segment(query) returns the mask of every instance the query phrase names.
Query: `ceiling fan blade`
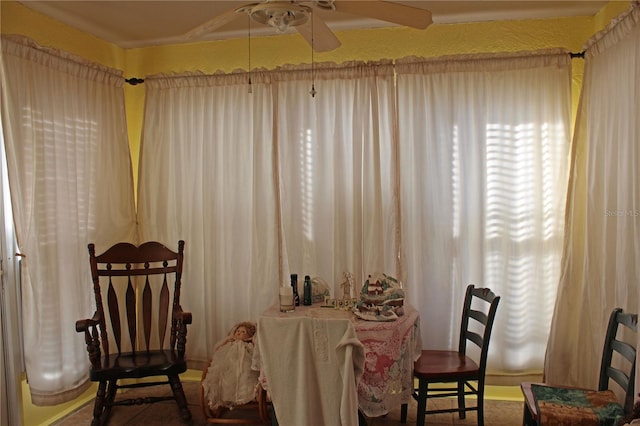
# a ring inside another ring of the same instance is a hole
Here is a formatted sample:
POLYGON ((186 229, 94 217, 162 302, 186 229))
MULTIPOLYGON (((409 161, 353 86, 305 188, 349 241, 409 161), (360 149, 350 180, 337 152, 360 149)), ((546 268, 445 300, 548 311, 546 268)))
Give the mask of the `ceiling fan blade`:
POLYGON ((383 1, 356 1, 347 0, 343 1, 335 1, 335 5, 336 11, 373 18, 384 21, 419 29, 424 29, 433 23, 431 12, 427 10, 402 4, 383 1))
POLYGON ((211 19, 206 21, 184 34, 184 38, 189 39, 194 39, 211 32, 235 19, 247 15, 244 13, 246 5, 239 8, 235 8, 218 15, 211 19))
POLYGON ((312 47, 315 51, 322 52, 334 50, 340 46, 341 42, 323 20, 314 13, 311 13, 311 19, 306 22, 305 24, 296 26, 295 28, 312 47))

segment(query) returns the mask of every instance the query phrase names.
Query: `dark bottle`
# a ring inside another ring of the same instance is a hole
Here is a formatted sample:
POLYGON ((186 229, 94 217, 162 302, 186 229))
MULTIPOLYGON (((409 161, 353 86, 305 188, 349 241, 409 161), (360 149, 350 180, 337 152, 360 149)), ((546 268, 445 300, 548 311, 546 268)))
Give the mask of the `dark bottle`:
POLYGON ((291 285, 293 289, 294 305, 296 306, 300 306, 300 299, 298 291, 297 278, 297 274, 291 274, 290 278, 291 280, 291 285))
POLYGON ((312 305, 312 290, 310 277, 309 275, 305 275, 303 289, 303 304, 307 306, 312 305))

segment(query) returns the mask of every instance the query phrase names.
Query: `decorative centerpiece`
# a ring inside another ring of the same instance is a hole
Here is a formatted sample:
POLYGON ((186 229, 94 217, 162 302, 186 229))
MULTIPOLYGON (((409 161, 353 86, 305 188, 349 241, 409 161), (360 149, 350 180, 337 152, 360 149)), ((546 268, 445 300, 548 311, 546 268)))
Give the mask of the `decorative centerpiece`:
POLYGON ((311 278, 312 290, 312 301, 315 305, 315 303, 320 303, 324 302, 326 298, 330 296, 330 290, 329 286, 322 278, 318 277, 311 278))
POLYGON ((331 298, 327 290, 322 307, 338 309, 338 310, 351 311, 358 301, 358 299, 351 296, 353 285, 353 277, 351 273, 347 271, 343 272, 344 281, 340 285, 341 289, 342 287, 343 294, 341 299, 335 298, 331 298))
POLYGON ((376 273, 369 276, 362 287, 359 300, 354 307, 354 311, 355 315, 363 319, 377 321, 393 321, 404 314, 404 292, 395 278, 383 273, 376 273))

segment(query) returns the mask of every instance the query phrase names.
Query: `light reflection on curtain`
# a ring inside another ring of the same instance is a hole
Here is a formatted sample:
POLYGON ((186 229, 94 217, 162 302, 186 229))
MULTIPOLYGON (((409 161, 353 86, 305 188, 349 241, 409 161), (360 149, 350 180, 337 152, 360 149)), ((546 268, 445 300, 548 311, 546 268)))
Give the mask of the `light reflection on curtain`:
POLYGON ((276 298, 278 284, 289 285, 289 272, 320 277, 337 288, 344 271, 352 272, 360 283, 364 274, 379 271, 395 272, 397 246, 393 198, 392 153, 393 76, 390 64, 373 66, 347 64, 341 67, 319 65, 314 71, 294 67, 267 73, 252 72, 252 94, 248 93, 247 74, 208 76, 193 75, 146 78, 147 97, 141 158, 138 215, 142 238, 171 242, 181 238, 186 240, 183 308, 194 313, 188 345, 190 359, 205 362, 216 344, 237 321, 253 319, 276 298), (317 96, 309 95, 314 76, 317 96))
POLYGON ((247 74, 210 76, 194 75, 146 78, 146 103, 141 151, 138 202, 138 219, 142 240, 157 240, 175 248, 179 239, 185 240, 185 260, 181 302, 184 309, 193 313, 193 322, 188 331, 187 353, 192 362, 190 368, 202 368, 213 352, 214 347, 238 321, 256 320, 258 314, 276 299, 279 276, 273 153, 273 101, 268 78, 255 71, 252 76, 252 93, 248 93, 247 74))
POLYGON ((314 71, 317 94, 313 98, 308 94, 313 81, 310 69, 291 69, 277 73, 277 133, 283 252, 285 277, 290 273, 322 277, 328 284, 333 294, 342 297, 340 286, 345 271, 352 273, 356 284, 362 284, 369 273, 384 272, 397 276, 397 219, 394 208, 394 187, 393 115, 394 85, 391 63, 346 63, 339 66, 320 66, 314 71))
POLYGON ((188 246, 184 308, 195 313, 190 333, 190 357, 203 361, 234 322, 254 318, 275 299, 277 285, 288 285, 289 272, 324 278, 337 296, 343 271, 353 272, 358 287, 371 272, 383 271, 403 278, 409 301, 422 311, 424 342, 431 347, 454 347, 464 287, 471 282, 493 288, 503 299, 491 353, 493 370, 516 372, 541 369, 559 269, 570 113, 570 70, 568 53, 555 51, 524 55, 486 55, 444 62, 456 72, 424 72, 424 66, 407 61, 399 67, 397 108, 390 63, 319 64, 314 70, 289 66, 271 72, 253 73, 253 94, 247 94, 246 75, 149 77, 140 173, 139 216, 143 237, 171 241, 184 237, 188 246), (313 98, 309 93, 313 82, 318 93, 313 98))
POLYGON ((38 405, 57 404, 78 396, 86 386, 89 364, 84 338, 73 329, 77 319, 92 317, 95 308, 88 260, 87 243, 92 242, 103 249, 120 240, 135 241, 135 217, 131 166, 124 113, 123 77, 120 72, 86 62, 62 52, 42 48, 23 38, 2 36, 2 113, 11 197, 18 245, 25 256, 22 263, 23 327, 27 376, 33 402, 38 405))
POLYGON ((490 288, 502 297, 491 342, 488 368, 490 372, 532 373, 541 371, 559 272, 562 243, 570 117, 570 64, 567 52, 553 51, 526 54, 470 56, 422 60, 411 58, 398 62, 398 95, 402 224, 405 276, 409 297, 420 309, 424 347, 437 349, 456 347, 464 290, 469 283, 490 288))
MULTIPOLYGON (((640 289, 640 154, 640 7, 636 6, 616 19, 608 28, 588 42, 585 55, 585 73, 573 144, 572 169, 567 218, 567 234, 563 267, 545 367, 547 381, 596 388, 604 338, 609 315, 614 308, 619 307, 631 312, 638 312, 638 300, 640 289)), ((636 367, 636 394, 640 385, 636 367)))

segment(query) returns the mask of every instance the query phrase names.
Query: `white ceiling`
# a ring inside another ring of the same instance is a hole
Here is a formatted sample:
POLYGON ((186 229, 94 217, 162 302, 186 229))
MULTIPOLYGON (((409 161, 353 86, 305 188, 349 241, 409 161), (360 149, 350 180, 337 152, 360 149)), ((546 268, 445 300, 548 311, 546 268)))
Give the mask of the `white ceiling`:
MULTIPOLYGON (((255 3, 261 0, 243 1, 138 0, 134 1, 106 0, 75 1, 45 0, 22 0, 23 5, 66 24, 124 48, 134 48, 186 42, 184 34, 200 24, 222 13, 248 3, 255 3)), ((497 0, 482 0, 466 1, 451 0, 447 1, 399 1, 395 2, 431 10, 435 24, 504 20, 531 19, 578 16, 593 16, 606 4, 607 0, 497 0)), ((330 11, 317 10, 317 14, 334 30, 381 27, 393 25, 382 21, 330 11)), ((203 36, 198 40, 215 40, 246 37, 248 28, 247 18, 239 18, 221 27, 212 33, 203 36)), ((274 29, 255 23, 251 23, 251 35, 275 35, 274 29)))

